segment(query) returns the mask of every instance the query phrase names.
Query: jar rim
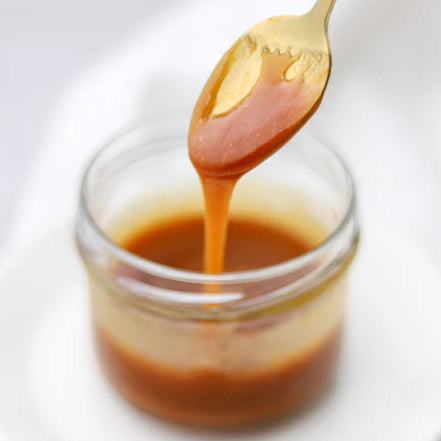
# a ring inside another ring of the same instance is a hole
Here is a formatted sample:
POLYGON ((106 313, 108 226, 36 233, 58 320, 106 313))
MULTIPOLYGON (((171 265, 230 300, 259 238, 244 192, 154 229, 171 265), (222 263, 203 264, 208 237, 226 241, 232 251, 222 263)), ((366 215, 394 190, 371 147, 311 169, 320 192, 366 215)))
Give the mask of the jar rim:
MULTIPOLYGON (((166 279, 187 283, 227 285, 259 281, 289 273, 307 265, 316 259, 334 244, 345 231, 355 217, 356 205, 356 194, 354 182, 350 171, 345 162, 336 151, 313 136, 306 134, 307 137, 317 142, 331 154, 343 171, 345 183, 349 195, 347 205, 338 224, 330 234, 320 243, 315 247, 303 254, 287 261, 267 267, 243 271, 227 272, 220 274, 207 274, 200 272, 178 269, 154 262, 136 255, 119 246, 109 238, 96 222, 87 204, 88 180, 95 166, 105 152, 117 142, 137 132, 154 128, 177 126, 185 127, 182 120, 166 120, 168 121, 152 122, 136 126, 117 135, 104 144, 91 159, 83 174, 81 182, 79 216, 83 216, 98 243, 115 257, 129 266, 146 273, 166 279)), ((355 243, 358 231, 358 227, 352 236, 355 243)))

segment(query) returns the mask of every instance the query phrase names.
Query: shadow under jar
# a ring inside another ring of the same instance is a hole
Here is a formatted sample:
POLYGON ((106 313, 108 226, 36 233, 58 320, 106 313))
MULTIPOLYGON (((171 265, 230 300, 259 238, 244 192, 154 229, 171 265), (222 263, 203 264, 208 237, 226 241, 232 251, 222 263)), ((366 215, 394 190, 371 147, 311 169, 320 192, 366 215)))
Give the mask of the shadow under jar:
POLYGON ((296 258, 264 268, 213 275, 177 269, 150 261, 127 251, 123 246, 135 231, 187 215, 203 216, 203 203, 199 180, 187 156, 186 128, 177 122, 162 122, 141 127, 111 142, 94 158, 84 176, 77 227, 77 242, 88 273, 97 352, 104 373, 119 392, 130 401, 147 412, 181 423, 216 426, 248 424, 284 415, 312 401, 331 383, 335 372, 341 338, 347 290, 346 276, 357 245, 358 233, 353 182, 346 167, 335 153, 313 138, 300 134, 275 155, 239 181, 231 206, 231 216, 258 220, 303 238, 310 246, 310 250, 296 258))

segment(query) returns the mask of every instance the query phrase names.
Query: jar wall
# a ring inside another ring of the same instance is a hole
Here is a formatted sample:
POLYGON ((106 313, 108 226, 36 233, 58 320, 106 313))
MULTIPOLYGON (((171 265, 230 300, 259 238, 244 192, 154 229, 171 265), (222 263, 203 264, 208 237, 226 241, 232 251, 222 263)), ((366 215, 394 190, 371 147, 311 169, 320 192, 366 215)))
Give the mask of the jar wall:
POLYGON ((348 270, 356 249, 358 230, 352 182, 347 170, 334 153, 312 138, 298 138, 294 146, 288 145, 277 155, 239 182, 231 207, 232 215, 258 219, 306 238, 314 250, 291 261, 259 270, 211 276, 163 267, 132 255, 123 249, 124 241, 134 230, 186 213, 201 214, 203 205, 199 182, 188 161, 184 139, 178 136, 182 129, 162 126, 138 130, 114 142, 97 156, 85 176, 77 228, 79 250, 87 268, 97 351, 104 372, 117 389, 134 404, 153 414, 184 423, 211 425, 245 424, 275 417, 303 406, 325 390, 333 379, 344 320, 348 270))

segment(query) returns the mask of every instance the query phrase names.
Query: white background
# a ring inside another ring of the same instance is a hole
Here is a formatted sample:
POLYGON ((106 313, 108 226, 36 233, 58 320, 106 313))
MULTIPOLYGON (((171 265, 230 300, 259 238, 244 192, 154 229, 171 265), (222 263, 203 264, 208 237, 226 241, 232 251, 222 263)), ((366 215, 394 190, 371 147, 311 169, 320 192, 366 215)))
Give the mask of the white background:
POLYGON ((15 211, 19 208, 21 195, 25 188, 32 163, 38 160, 38 153, 42 147, 41 139, 51 114, 52 106, 70 78, 96 60, 101 55, 126 38, 144 23, 151 19, 161 10, 175 4, 174 0, 0 0, 0 228, 0 250, 7 234, 11 231, 15 211))
MULTIPOLYGON (((313 0, 227 0, 219 1, 77 0, 0 0, 0 229, 0 265, 8 265, 21 248, 27 257, 9 275, 9 286, 15 288, 15 297, 8 302, 8 290, 0 292, 4 313, 13 324, 14 320, 6 308, 22 298, 38 312, 39 302, 26 297, 36 284, 51 283, 35 276, 45 271, 45 262, 35 257, 59 253, 61 266, 76 260, 74 256, 61 263, 64 248, 59 249, 53 226, 62 227, 65 248, 73 254, 65 223, 74 220, 80 174, 86 162, 99 145, 122 129, 158 114, 163 117, 175 113, 188 116, 202 84, 217 60, 235 38, 255 22, 272 15, 305 12, 313 0), (38 247, 26 254, 31 241, 38 241, 38 247)), ((367 341, 378 356, 378 341, 384 345, 384 356, 372 371, 385 386, 394 378, 399 386, 407 374, 414 381, 413 395, 391 396, 389 411, 406 424, 429 431, 429 426, 411 420, 412 403, 432 408, 430 431, 438 430, 437 411, 439 380, 439 322, 435 305, 439 305, 441 252, 441 79, 441 3, 437 0, 414 1, 406 0, 338 0, 329 27, 334 62, 332 76, 321 107, 304 129, 341 151, 354 172, 359 194, 362 234, 359 273, 365 298, 355 296, 352 318, 354 348, 363 356, 358 338, 364 339, 367 312, 376 328, 376 341, 367 341), (380 305, 390 305, 389 309, 376 308, 384 281, 389 279, 392 295, 380 305), (424 357, 414 361, 406 344, 413 339, 424 357)), ((383 416, 373 391, 371 410, 380 412, 380 418, 371 421, 373 429, 383 416)), ((76 314, 72 320, 72 339, 83 328, 76 314)), ((55 351, 51 338, 59 337, 51 330, 42 342, 55 351)), ((20 346, 19 338, 5 335, 3 341, 20 346)), ((355 381, 369 392, 369 383, 355 381)), ((384 431, 375 440, 389 440, 384 431)), ((61 270, 57 277, 70 282, 61 270)), ((64 272, 72 277, 70 265, 64 272)), ((0 350, 6 361, 9 353, 0 350)), ((83 350, 83 339, 77 348, 83 350)))
MULTIPOLYGON (((107 0, 76 1, 56 0, 0 0, 0 195, 0 261, 44 228, 74 215, 76 185, 85 162, 99 144, 120 130, 148 117, 152 101, 163 106, 164 114, 178 108, 189 113, 204 80, 220 55, 243 30, 265 16, 306 11, 313 0, 239 1, 233 2, 107 0), (184 74, 182 86, 174 79, 172 70, 177 64, 184 74), (63 150, 66 157, 77 154, 77 164, 59 163, 63 150), (46 214, 58 203, 61 207, 57 213, 46 214), (128 111, 137 107, 147 111, 128 111), (201 24, 202 16, 209 24, 201 24), (202 39, 198 32, 206 32, 202 39)), ((436 0, 422 2, 387 0, 358 1, 338 0, 331 22, 330 34, 334 58, 333 76, 321 108, 306 129, 341 150, 354 170, 359 189, 362 221, 371 218, 384 221, 394 234, 398 234, 433 261, 441 262, 441 127, 439 120, 441 93, 439 74, 441 67, 440 3, 436 0)))

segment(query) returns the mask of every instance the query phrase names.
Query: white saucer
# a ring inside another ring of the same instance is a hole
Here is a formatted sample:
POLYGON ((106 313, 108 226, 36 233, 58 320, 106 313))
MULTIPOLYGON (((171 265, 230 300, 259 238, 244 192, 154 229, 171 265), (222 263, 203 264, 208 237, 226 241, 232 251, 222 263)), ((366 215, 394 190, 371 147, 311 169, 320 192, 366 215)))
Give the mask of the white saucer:
POLYGON ((75 251, 71 228, 66 226, 47 233, 25 251, 21 257, 11 264, 0 280, 0 427, 11 441, 77 441, 216 440, 229 439, 320 441, 365 441, 390 440, 435 441, 441 434, 441 279, 435 270, 377 229, 365 230, 354 268, 346 334, 337 385, 324 401, 311 410, 287 422, 254 432, 226 433, 219 434, 177 427, 141 414, 123 401, 107 384, 98 370, 91 345, 85 277, 75 251))

